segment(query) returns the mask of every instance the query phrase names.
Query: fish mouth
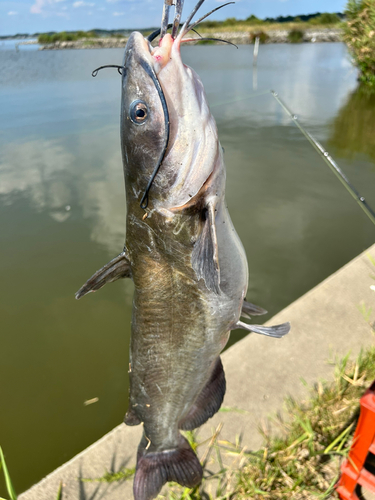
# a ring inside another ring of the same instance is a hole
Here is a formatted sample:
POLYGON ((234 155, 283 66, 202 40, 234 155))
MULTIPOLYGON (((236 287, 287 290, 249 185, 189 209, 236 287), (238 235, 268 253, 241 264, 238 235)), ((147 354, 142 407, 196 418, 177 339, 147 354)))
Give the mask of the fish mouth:
MULTIPOLYGON (((199 0, 186 20, 178 34, 183 8, 184 0, 164 0, 163 14, 162 17, 161 28, 150 34, 147 39, 150 44, 156 37, 160 35, 159 47, 150 51, 154 56, 159 70, 167 64, 171 51, 172 45, 179 50, 180 46, 182 42, 188 42, 198 40, 195 38, 184 39, 184 36, 191 31, 195 31, 194 28, 205 19, 218 10, 228 5, 236 3, 232 1, 225 3, 215 8, 191 24, 195 15, 203 4, 205 0, 199 0), (168 24, 171 5, 175 5, 175 14, 173 23, 168 24), (171 35, 167 34, 168 28, 172 28, 171 35)), ((210 38, 206 40, 215 40, 227 43, 233 44, 225 40, 210 38)))

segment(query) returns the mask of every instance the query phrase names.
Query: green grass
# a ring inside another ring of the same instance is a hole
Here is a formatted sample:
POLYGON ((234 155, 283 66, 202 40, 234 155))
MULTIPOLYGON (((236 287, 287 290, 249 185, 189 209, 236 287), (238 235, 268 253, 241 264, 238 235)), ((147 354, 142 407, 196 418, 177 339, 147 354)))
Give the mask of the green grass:
MULTIPOLYGON (((17 496, 14 489, 9 473, 6 463, 4 455, 1 446, 0 448, 0 469, 2 468, 5 480, 7 492, 10 498, 10 500, 17 500, 17 496)), ((5 499, 0 499, 0 500, 4 500, 5 499)))
POLYGON ((133 478, 135 471, 135 467, 133 468, 125 468, 119 471, 115 472, 111 472, 107 471, 104 475, 98 478, 93 479, 87 478, 82 478, 81 481, 86 482, 100 482, 109 483, 121 481, 126 480, 133 478))

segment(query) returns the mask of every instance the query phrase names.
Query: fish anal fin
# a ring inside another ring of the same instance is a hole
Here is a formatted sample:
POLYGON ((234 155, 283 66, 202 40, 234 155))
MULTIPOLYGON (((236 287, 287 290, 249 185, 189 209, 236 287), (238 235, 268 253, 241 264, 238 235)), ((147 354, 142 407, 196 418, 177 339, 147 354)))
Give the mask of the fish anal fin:
POLYGON ((179 428, 183 430, 192 430, 202 425, 218 411, 223 401, 226 389, 226 383, 224 371, 220 357, 216 361, 209 380, 190 409, 188 413, 179 423, 179 428))
POLYGON ((241 316, 251 318, 251 316, 253 316, 264 315, 268 313, 268 311, 259 306, 253 304, 244 300, 243 303, 241 316))
POLYGON ((156 497, 165 483, 171 481, 176 482, 183 486, 191 488, 196 486, 201 482, 203 473, 201 465, 197 457, 185 438, 180 435, 180 442, 178 448, 166 451, 154 452, 147 452, 147 441, 144 436, 141 442, 138 451, 138 456, 136 472, 133 486, 134 500, 150 500, 156 497))
POLYGON ((94 274, 75 294, 75 299, 79 299, 88 293, 96 291, 103 287, 107 283, 115 281, 122 278, 131 278, 131 268, 130 263, 126 256, 125 252, 122 252, 94 274))
POLYGON ((124 423, 129 426, 134 426, 138 425, 143 422, 142 421, 136 414, 135 412, 132 408, 127 411, 125 416, 124 419, 124 423))
POLYGON ((234 327, 242 329, 252 332, 271 337, 277 338, 281 338, 288 334, 290 330, 291 326, 289 322, 278 325, 272 326, 268 326, 248 324, 241 321, 238 321, 234 327))
POLYGON ((221 293, 220 288, 220 272, 218 252, 218 246, 215 222, 215 208, 213 203, 209 203, 205 209, 204 214, 203 228, 194 246, 191 259, 192 266, 197 276, 198 280, 203 278, 207 288, 219 295, 221 293))

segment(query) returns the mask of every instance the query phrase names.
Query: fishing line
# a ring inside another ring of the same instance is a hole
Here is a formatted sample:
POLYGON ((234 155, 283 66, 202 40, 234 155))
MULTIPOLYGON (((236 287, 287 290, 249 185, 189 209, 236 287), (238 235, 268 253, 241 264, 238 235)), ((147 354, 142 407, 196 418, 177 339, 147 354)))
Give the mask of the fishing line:
POLYGON ((216 103, 209 106, 212 108, 223 105, 239 102, 264 95, 268 95, 271 94, 296 125, 309 142, 319 154, 332 171, 341 182, 350 194, 356 201, 364 212, 375 226, 375 212, 368 204, 364 196, 361 195, 353 185, 329 153, 301 124, 298 119, 297 115, 294 114, 281 99, 278 93, 272 90, 268 90, 255 93, 250 95, 227 101, 216 103))
POLYGON ((212 104, 210 104, 210 109, 220 106, 234 103, 239 102, 264 95, 267 95, 271 92, 268 90, 264 91, 256 92, 250 95, 237 98, 238 99, 233 99, 212 104))

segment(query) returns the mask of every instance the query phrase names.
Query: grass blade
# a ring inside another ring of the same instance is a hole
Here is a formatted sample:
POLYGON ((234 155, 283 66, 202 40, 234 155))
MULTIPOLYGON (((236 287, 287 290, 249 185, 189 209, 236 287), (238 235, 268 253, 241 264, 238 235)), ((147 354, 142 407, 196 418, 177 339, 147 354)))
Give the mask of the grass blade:
POLYGON ((8 471, 3 452, 1 446, 0 449, 0 459, 5 479, 7 491, 11 499, 12 500, 17 500, 17 496, 13 487, 10 476, 8 471))
POLYGON ((348 426, 330 445, 328 445, 324 451, 324 454, 328 454, 339 442, 341 444, 344 439, 349 433, 354 425, 354 422, 348 426))
POLYGON ((60 483, 57 495, 56 500, 61 500, 62 498, 62 481, 60 481, 60 483))

